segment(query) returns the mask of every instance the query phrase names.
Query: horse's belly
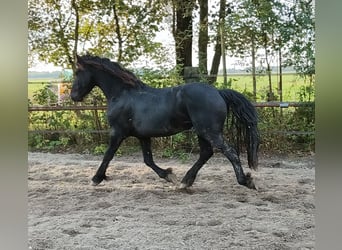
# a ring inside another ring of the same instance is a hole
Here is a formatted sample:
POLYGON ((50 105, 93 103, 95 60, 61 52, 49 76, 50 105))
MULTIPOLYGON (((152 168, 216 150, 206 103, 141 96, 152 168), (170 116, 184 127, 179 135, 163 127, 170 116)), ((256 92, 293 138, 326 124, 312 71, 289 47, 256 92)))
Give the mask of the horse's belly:
POLYGON ((157 123, 159 122, 153 123, 149 122, 144 124, 140 124, 139 126, 135 126, 135 134, 136 136, 147 137, 159 137, 168 136, 179 133, 180 132, 192 128, 192 126, 191 122, 185 121, 183 121, 183 122, 175 124, 169 123, 157 123))

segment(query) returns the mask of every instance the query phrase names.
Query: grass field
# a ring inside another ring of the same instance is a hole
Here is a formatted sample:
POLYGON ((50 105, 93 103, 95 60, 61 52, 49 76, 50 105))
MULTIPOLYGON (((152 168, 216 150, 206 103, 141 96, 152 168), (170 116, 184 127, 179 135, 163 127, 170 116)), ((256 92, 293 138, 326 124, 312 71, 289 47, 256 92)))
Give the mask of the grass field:
MULTIPOLYGON (((308 87, 306 88, 310 88, 310 82, 302 77, 296 74, 283 74, 283 101, 287 101, 291 102, 300 101, 300 95, 307 101, 314 101, 314 95, 304 97, 302 89, 308 87)), ((248 75, 227 75, 228 82, 231 82, 231 88, 240 92, 248 92, 253 93, 253 88, 252 77, 248 75)), ((266 101, 266 94, 269 88, 268 83, 268 76, 257 76, 256 80, 257 82, 257 101, 259 102, 266 101)), ((278 97, 278 87, 279 77, 276 75, 272 75, 272 85, 273 91, 278 97)), ((219 77, 217 81, 223 85, 223 77, 219 77)))
POLYGON ((32 100, 34 93, 35 93, 43 88, 47 84, 56 84, 63 81, 60 79, 55 79, 43 78, 41 79, 29 79, 28 84, 28 99, 32 100))
MULTIPOLYGON (((310 82, 302 77, 301 77, 296 74, 283 74, 283 101, 295 102, 298 101, 314 101, 314 94, 303 93, 303 88, 310 88, 310 82)), ((228 75, 228 82, 232 82, 230 88, 231 88, 240 92, 246 92, 253 93, 252 77, 249 75, 228 75)), ((28 87, 28 98, 32 100, 33 94, 37 91, 41 89, 48 83, 52 84, 56 84, 62 81, 57 79, 35 79, 33 80, 29 80, 28 87)), ((266 101, 266 94, 268 91, 268 80, 267 76, 263 75, 264 76, 257 76, 257 101, 260 102, 266 101)), ((272 83, 273 91, 278 97, 278 87, 279 77, 276 75, 272 75, 272 83)), ((219 76, 217 80, 218 82, 217 87, 223 87, 223 76, 219 76)))

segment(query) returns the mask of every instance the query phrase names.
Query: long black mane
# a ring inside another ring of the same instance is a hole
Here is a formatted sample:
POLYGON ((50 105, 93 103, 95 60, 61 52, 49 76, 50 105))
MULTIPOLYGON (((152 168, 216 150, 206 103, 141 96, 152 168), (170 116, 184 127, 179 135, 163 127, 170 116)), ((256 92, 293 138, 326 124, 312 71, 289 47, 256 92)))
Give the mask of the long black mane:
POLYGON ((97 69, 102 70, 120 79, 131 87, 140 87, 144 85, 145 85, 135 74, 127 69, 126 69, 118 63, 112 61, 107 58, 102 58, 100 57, 87 54, 80 57, 80 58, 83 62, 85 64, 92 66, 97 69))

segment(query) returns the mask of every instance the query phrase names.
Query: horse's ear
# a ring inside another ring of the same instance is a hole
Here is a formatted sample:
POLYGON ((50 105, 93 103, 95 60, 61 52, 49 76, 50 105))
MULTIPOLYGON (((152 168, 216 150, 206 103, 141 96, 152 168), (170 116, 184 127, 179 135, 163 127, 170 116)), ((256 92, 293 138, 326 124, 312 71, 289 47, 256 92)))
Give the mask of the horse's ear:
POLYGON ((76 61, 76 65, 78 69, 83 70, 84 68, 82 64, 83 64, 83 62, 82 58, 78 55, 76 55, 76 59, 77 59, 76 61))
POLYGON ((81 56, 80 56, 77 54, 76 56, 77 62, 81 62, 82 60, 81 56))

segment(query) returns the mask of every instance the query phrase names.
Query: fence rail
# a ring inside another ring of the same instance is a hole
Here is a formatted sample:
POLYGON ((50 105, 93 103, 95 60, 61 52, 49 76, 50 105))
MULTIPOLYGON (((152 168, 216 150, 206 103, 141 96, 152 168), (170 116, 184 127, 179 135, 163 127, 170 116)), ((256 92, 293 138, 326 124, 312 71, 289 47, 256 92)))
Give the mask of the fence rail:
MULTIPOLYGON (((28 109, 29 112, 33 112, 56 111, 65 111, 96 110, 100 110, 102 111, 107 109, 107 106, 96 106, 90 105, 76 106, 78 105, 72 106, 61 106, 55 105, 57 106, 29 106, 28 109)), ((270 107, 277 108, 304 107, 315 106, 314 102, 281 102, 273 101, 271 102, 258 102, 252 104, 257 108, 266 108, 270 107)), ((51 133, 68 133, 73 134, 82 132, 83 133, 107 133, 109 130, 81 130, 83 131, 71 130, 29 130, 28 133, 40 133, 44 134, 51 133)), ((314 131, 272 131, 271 134, 295 135, 311 135, 315 133, 314 131)))
MULTIPOLYGON (((106 110, 108 106, 94 106, 90 105, 82 106, 61 106, 55 105, 57 106, 32 106, 28 107, 28 111, 30 112, 35 111, 65 111, 70 110, 68 111, 79 110, 106 110)), ((273 101, 275 102, 263 102, 253 103, 254 106, 259 108, 272 107, 286 108, 293 107, 313 106, 315 102, 277 102, 273 101)))
POLYGON ((89 105, 85 106, 61 106, 55 105, 57 106, 32 106, 28 107, 28 111, 30 112, 35 111, 66 111, 83 110, 106 110, 107 108, 107 106, 93 106, 89 105))

